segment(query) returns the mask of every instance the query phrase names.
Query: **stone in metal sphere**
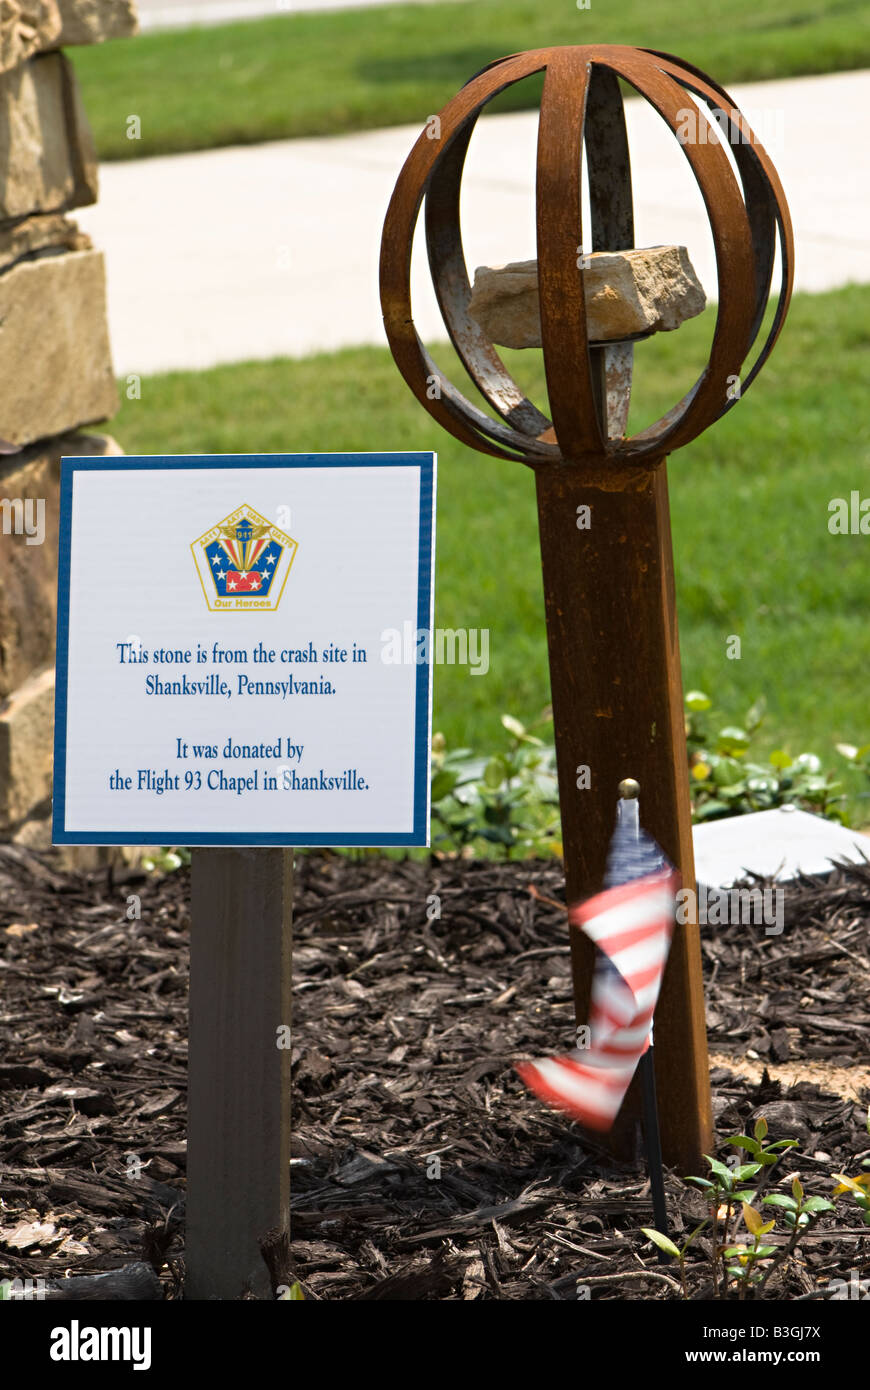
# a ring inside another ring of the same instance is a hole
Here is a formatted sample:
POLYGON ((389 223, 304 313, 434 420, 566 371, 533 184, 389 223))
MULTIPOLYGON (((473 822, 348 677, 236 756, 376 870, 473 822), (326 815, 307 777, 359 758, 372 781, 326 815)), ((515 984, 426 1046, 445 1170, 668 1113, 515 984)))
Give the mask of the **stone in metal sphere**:
POLYGON ((773 164, 726 91, 694 66, 665 53, 623 46, 599 45, 540 49, 502 58, 472 78, 439 114, 440 128, 430 122, 411 152, 398 179, 386 217, 381 248, 381 298, 388 341, 400 370, 421 404, 457 439, 478 450, 538 467, 555 462, 656 466, 665 454, 691 441, 743 396, 771 351, 785 317, 793 279, 793 242, 787 205, 773 164), (719 288, 717 320, 708 362, 692 388, 662 419, 631 437, 625 436, 632 367, 630 343, 589 348, 579 249, 582 244, 581 177, 584 149, 588 166, 593 250, 631 249, 634 237, 629 155, 619 78, 649 101, 679 139, 704 198, 714 240, 719 288), (480 112, 496 94, 539 71, 545 73, 539 123, 536 199, 538 272, 544 363, 552 421, 524 396, 481 327, 469 315, 470 288, 459 223, 460 182, 468 146, 480 112), (495 421, 443 377, 416 333, 409 294, 413 232, 425 196, 428 256, 438 301, 450 338, 472 380, 498 417, 495 421), (782 275, 778 306, 765 342, 748 372, 742 372, 761 327, 770 290, 778 229, 782 275), (708 108, 728 141, 739 179, 702 110, 708 108), (608 396, 622 404, 602 411, 601 366, 608 396))

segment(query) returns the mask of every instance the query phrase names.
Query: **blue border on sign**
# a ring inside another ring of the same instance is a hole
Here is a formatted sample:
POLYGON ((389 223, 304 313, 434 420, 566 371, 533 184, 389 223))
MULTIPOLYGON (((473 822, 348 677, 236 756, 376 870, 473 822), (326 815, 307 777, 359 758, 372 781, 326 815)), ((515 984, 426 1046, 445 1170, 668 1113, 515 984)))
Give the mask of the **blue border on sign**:
POLYGON ((67 707, 69 675, 69 624, 73 485, 75 472, 95 471, 239 468, 369 467, 412 466, 420 470, 420 510, 419 514, 417 628, 431 630, 434 614, 434 514, 436 454, 430 452, 282 454, 63 457, 61 463, 54 755, 54 785, 52 837, 53 844, 157 844, 195 846, 221 845, 335 847, 427 846, 428 842, 430 774, 431 658, 433 643, 429 640, 430 661, 418 663, 415 690, 415 737, 412 832, 376 835, 311 832, 301 835, 282 833, 245 834, 204 832, 192 839, 190 830, 150 830, 146 832, 74 831, 65 830, 66 804, 67 707))

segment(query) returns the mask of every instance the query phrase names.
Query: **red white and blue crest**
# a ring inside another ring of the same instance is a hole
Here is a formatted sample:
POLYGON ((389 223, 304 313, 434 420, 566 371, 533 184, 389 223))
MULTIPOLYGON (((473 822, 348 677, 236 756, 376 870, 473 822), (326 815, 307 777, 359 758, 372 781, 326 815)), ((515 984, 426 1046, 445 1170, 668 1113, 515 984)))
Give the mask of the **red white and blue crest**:
POLYGON ((208 531, 192 544, 192 550, 209 608, 213 611, 268 610, 277 608, 297 549, 297 542, 249 506, 243 505, 208 531))

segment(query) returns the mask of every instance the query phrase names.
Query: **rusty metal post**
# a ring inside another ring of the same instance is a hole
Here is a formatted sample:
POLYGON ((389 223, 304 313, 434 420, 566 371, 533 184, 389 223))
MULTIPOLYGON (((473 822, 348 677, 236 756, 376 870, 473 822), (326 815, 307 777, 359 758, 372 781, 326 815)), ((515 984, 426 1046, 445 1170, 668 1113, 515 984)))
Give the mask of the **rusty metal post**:
MULTIPOLYGON (((589 486, 584 468, 543 468, 536 475, 539 523, 562 824, 567 900, 574 903, 600 890, 613 828, 613 810, 619 782, 634 769, 643 768, 643 823, 681 873, 684 887, 694 887, 691 819, 665 461, 657 469, 613 480, 624 485, 606 490, 589 486), (577 529, 580 506, 590 508, 588 529, 577 529)), ((712 1124, 698 926, 676 926, 657 1011, 655 1060, 664 1160, 688 1172, 712 1141, 712 1124)), ((586 1021, 594 950, 581 930, 570 930, 577 1020, 586 1021)))
MULTIPOLYGON (((665 457, 699 435, 744 397, 776 342, 788 307, 793 279, 793 243, 787 204, 774 166, 727 92, 700 70, 665 53, 620 45, 538 49, 499 59, 472 78, 440 113, 440 139, 422 132, 400 173, 387 213, 381 246, 380 285, 386 332, 395 361, 419 402, 447 431, 470 448, 531 467, 536 477, 568 900, 572 903, 601 887, 618 782, 629 775, 644 785, 644 825, 694 886, 690 816, 665 457), (716 253, 719 302, 708 362, 692 388, 660 420, 632 437, 628 433, 634 342, 591 343, 586 322, 581 190, 584 155, 588 169, 592 249, 616 251, 634 246, 630 163, 620 79, 646 99, 676 135, 705 201, 716 253), (460 233, 460 182, 475 123, 489 101, 516 82, 543 72, 536 187, 538 290, 549 415, 525 396, 470 310, 471 290, 460 233), (417 334, 411 308, 410 272, 414 229, 425 197, 427 252, 439 306, 456 353, 492 413, 485 413, 444 377, 417 334), (762 347, 745 368, 764 321, 778 239, 782 273, 778 304, 762 347), (730 142, 734 167, 720 141, 705 134, 711 116, 730 142), (576 508, 591 507, 591 528, 578 530, 576 508), (592 787, 579 789, 577 768, 589 767, 592 787), (694 119, 695 138, 686 138, 687 114, 694 119)), ((665 1158, 685 1170, 695 1166, 712 1133, 698 927, 677 927, 657 1011, 655 1057, 665 1158)), ((578 1018, 585 1022, 592 955, 575 940, 573 959, 578 1018)))

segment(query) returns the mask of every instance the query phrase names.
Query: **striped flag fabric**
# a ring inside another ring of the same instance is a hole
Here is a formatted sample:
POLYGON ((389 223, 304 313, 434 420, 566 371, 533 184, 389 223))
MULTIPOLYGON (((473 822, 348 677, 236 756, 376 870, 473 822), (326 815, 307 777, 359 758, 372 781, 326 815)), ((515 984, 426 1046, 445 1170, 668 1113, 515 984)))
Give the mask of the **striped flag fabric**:
POLYGON ((589 1046, 559 1057, 517 1064, 516 1069, 523 1080, 541 1099, 592 1129, 605 1131, 611 1128, 639 1061, 651 1044, 652 1022, 671 939, 679 876, 652 838, 640 829, 637 800, 619 799, 617 823, 610 847, 603 892, 569 909, 569 920, 585 932, 597 948, 591 993, 589 1046))

